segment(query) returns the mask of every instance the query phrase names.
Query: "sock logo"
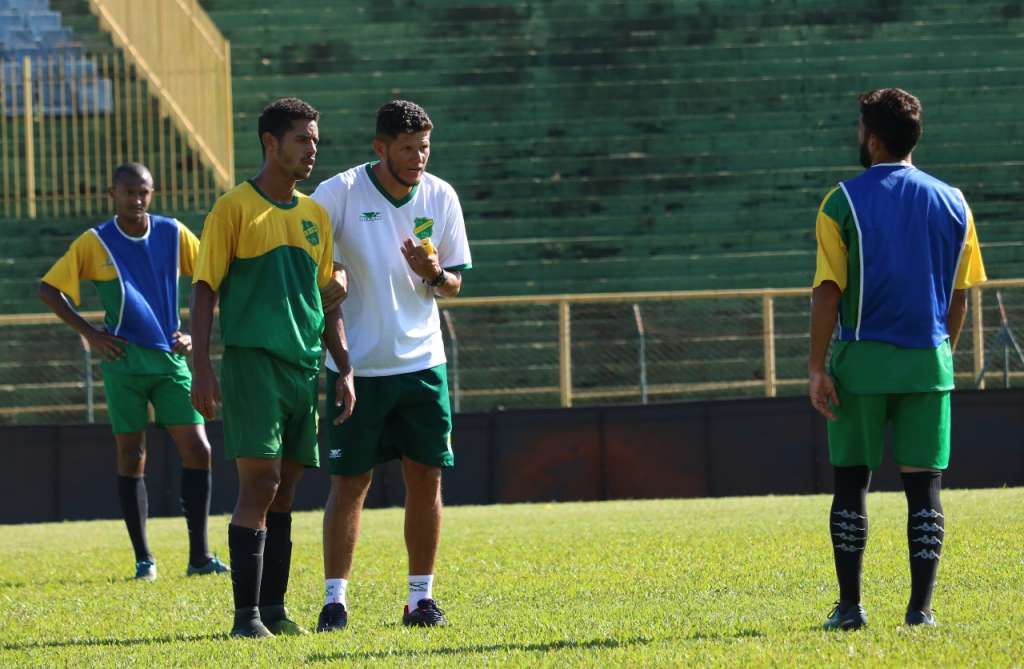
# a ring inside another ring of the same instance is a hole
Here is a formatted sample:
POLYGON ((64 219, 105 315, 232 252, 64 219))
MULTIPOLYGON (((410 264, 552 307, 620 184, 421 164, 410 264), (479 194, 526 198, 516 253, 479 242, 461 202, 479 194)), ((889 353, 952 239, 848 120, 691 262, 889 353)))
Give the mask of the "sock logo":
POLYGON ((931 560, 936 560, 940 559, 940 554, 930 549, 922 549, 916 553, 912 554, 911 557, 924 559, 931 560))
POLYGON ((920 543, 928 545, 942 545, 942 540, 937 537, 927 535, 923 535, 920 537, 914 538, 912 541, 916 543, 920 543))
POLYGON ((412 592, 426 592, 428 583, 425 581, 409 581, 409 590, 412 592))
POLYGON ((927 518, 931 519, 944 518, 944 515, 933 509, 923 509, 910 516, 913 518, 927 518))
POLYGON ((843 530, 848 531, 866 532, 866 529, 857 526, 851 523, 839 522, 834 522, 833 525, 843 530))
POLYGON ((935 523, 922 523, 922 524, 915 526, 911 528, 912 530, 930 532, 944 532, 944 528, 935 523))
POLYGON ((852 546, 845 544, 838 544, 834 547, 838 550, 846 552, 859 552, 863 551, 863 547, 852 546))
POLYGON ((841 510, 839 511, 833 512, 833 515, 837 515, 842 518, 851 520, 860 519, 865 519, 867 515, 862 515, 850 510, 841 510))
POLYGON ((840 532, 841 533, 833 533, 833 535, 844 541, 863 541, 864 539, 863 537, 859 537, 840 532))

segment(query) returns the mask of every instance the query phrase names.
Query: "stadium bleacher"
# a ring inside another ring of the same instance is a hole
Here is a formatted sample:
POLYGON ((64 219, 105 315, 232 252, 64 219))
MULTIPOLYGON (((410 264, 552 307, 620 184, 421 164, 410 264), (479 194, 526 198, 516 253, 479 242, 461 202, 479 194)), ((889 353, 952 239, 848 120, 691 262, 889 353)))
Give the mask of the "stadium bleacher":
MULTIPOLYGON (((856 93, 894 84, 919 95, 925 108, 925 133, 914 162, 962 189, 974 209, 990 278, 1018 277, 1024 253, 1021 229, 1024 69, 1018 51, 1024 20, 1020 2, 897 2, 865 5, 811 0, 701 2, 545 1, 330 3, 319 1, 205 0, 201 3, 232 45, 237 177, 253 175, 261 160, 254 125, 262 105, 281 95, 300 95, 322 110, 320 160, 306 187, 369 158, 374 110, 392 96, 413 99, 427 108, 435 123, 430 171, 453 183, 463 201, 474 258, 465 296, 645 290, 807 286, 814 268, 813 214, 828 187, 856 173, 856 93)), ((539 322, 526 321, 500 363, 479 343, 507 323, 464 317, 463 386, 473 387, 475 377, 502 374, 523 387, 557 385, 557 342, 539 322)), ((5 311, 38 311, 34 284, 56 254, 89 221, 34 221, 35 238, 18 238, 0 265, 0 307, 5 311)), ((719 368, 682 363, 656 371, 667 379, 756 378, 761 315, 751 312, 749 354, 739 350, 719 368)), ((89 52, 110 47, 84 1, 51 0, 48 5, 89 52)), ((576 384, 599 386, 615 365, 587 361, 586 342, 578 342, 576 384)), ((690 312, 657 332, 667 345, 704 335, 690 312)), ((807 304, 793 304, 775 315, 791 332, 805 331, 807 304)), ((779 368, 801 369, 804 339, 779 348, 779 368)), ((6 220, 0 226, 6 239, 27 222, 6 220)), ((203 212, 178 212, 197 231, 203 212)), ((0 0, 0 13, 5 6, 46 4, 31 0, 0 0)))

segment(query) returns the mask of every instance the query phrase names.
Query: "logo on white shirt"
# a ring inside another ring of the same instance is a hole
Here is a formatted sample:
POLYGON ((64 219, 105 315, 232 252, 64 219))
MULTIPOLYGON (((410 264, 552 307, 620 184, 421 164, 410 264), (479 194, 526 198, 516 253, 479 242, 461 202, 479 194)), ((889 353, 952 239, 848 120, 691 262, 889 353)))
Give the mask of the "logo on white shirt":
POLYGON ((375 222, 381 220, 381 212, 374 212, 362 212, 359 217, 360 222, 375 222))

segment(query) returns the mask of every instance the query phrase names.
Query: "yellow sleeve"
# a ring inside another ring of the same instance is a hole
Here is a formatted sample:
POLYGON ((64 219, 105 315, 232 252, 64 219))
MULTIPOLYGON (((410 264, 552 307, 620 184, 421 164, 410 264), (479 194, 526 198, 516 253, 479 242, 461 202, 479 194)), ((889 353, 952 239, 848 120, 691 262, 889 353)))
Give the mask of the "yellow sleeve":
POLYGON ((205 282, 216 292, 227 273, 229 267, 236 254, 240 223, 238 215, 230 205, 225 205, 222 199, 217 202, 205 219, 201 235, 199 248, 192 274, 192 283, 205 282))
POLYGON ((986 281, 987 277, 982 257, 972 212, 965 204, 967 215, 967 232, 959 263, 954 285, 954 289, 964 289, 986 281))
POLYGON ((104 281, 117 279, 117 272, 98 238, 91 230, 87 230, 72 243, 68 250, 50 269, 41 280, 67 295, 75 305, 81 304, 81 294, 80 285, 82 280, 104 281))
POLYGON ((182 223, 178 221, 180 237, 179 246, 179 270, 181 275, 186 276, 190 276, 193 274, 200 244, 199 239, 182 223))
POLYGON ((332 227, 329 216, 326 211, 321 208, 322 214, 320 218, 320 231, 321 239, 326 240, 320 252, 320 257, 318 262, 317 279, 317 285, 322 288, 332 279, 334 266, 334 244, 332 231, 332 227))
POLYGON ((839 223, 832 218, 824 211, 826 203, 837 189, 833 189, 824 198, 819 208, 816 221, 816 235, 817 243, 816 270, 812 287, 816 287, 825 281, 832 281, 836 283, 841 291, 845 290, 847 282, 848 252, 846 246, 841 237, 839 223))

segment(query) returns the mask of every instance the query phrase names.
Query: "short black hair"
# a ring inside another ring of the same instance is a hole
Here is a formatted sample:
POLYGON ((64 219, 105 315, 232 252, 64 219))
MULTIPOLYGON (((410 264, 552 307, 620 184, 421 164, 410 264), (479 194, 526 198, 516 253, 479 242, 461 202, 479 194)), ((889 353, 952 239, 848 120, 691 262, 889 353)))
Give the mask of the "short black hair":
POLYGON ((112 186, 132 180, 138 180, 142 181, 149 180, 152 184, 153 178, 149 169, 141 163, 135 162, 129 162, 118 166, 114 171, 112 181, 112 186))
POLYGON ((376 137, 384 142, 396 139, 402 133, 416 133, 432 129, 433 125, 425 110, 415 103, 404 100, 392 100, 380 107, 377 112, 376 123, 376 137))
POLYGON ((866 92, 859 96, 861 119, 866 130, 880 138, 890 153, 895 157, 902 158, 910 154, 922 135, 922 107, 920 101, 907 91, 897 88, 884 88, 866 92))
POLYGON ((264 133, 270 133, 275 137, 280 140, 291 127, 293 120, 319 121, 319 111, 303 100, 293 97, 287 97, 275 100, 264 108, 258 120, 258 137, 260 142, 261 150, 265 151, 262 140, 264 133))

